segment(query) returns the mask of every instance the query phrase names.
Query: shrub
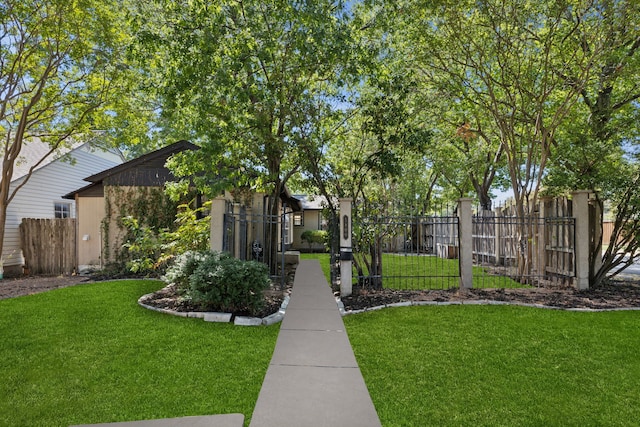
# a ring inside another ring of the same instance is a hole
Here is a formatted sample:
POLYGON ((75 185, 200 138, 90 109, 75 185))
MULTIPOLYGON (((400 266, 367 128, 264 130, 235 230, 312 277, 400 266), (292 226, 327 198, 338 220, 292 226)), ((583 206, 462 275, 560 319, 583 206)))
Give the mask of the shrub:
POLYGON ((302 240, 307 242, 309 246, 310 251, 313 243, 323 244, 326 246, 328 242, 328 235, 327 231, 321 230, 307 230, 302 233, 301 238, 302 240))
POLYGON ((255 315, 263 306, 263 292, 268 286, 270 282, 267 265, 253 261, 244 261, 236 259, 225 253, 213 252, 191 252, 178 257, 175 264, 170 268, 165 277, 170 283, 174 283, 185 292, 187 298, 202 309, 217 311, 234 312, 247 312, 255 315))
POLYGON ((209 215, 203 216, 204 212, 210 209, 211 205, 210 201, 204 203, 202 207, 192 209, 189 203, 178 206, 178 210, 175 223, 178 228, 174 231, 168 231, 161 234, 162 246, 162 254, 156 263, 159 265, 168 262, 180 254, 190 251, 205 251, 209 248, 210 228, 211 219, 209 215))
POLYGON ((156 259, 160 256, 160 245, 156 234, 153 229, 140 223, 137 219, 130 216, 126 216, 121 219, 124 227, 127 229, 127 240, 123 247, 128 252, 128 259, 125 263, 128 269, 135 274, 148 274, 153 272, 156 259))
POLYGON ((119 251, 119 259, 133 274, 158 277, 178 255, 190 251, 204 251, 209 246, 210 216, 199 217, 210 205, 209 201, 202 207, 193 210, 189 204, 180 205, 175 222, 176 230, 172 231, 168 229, 157 229, 144 225, 142 221, 131 216, 121 218, 122 225, 127 232, 123 246, 123 251, 119 251))
POLYGON ((168 268, 163 278, 165 282, 177 285, 178 290, 186 292, 189 288, 189 278, 195 271, 205 258, 209 256, 214 256, 220 253, 216 253, 205 251, 188 251, 174 258, 174 263, 168 268))

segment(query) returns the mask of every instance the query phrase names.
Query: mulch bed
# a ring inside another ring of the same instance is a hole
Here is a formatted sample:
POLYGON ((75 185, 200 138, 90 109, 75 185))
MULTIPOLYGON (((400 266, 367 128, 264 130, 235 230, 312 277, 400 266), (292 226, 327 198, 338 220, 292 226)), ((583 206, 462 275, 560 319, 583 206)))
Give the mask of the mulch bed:
MULTIPOLYGON (((174 285, 170 285, 162 289, 146 296, 139 301, 142 303, 157 308, 165 309, 180 312, 188 312, 217 311, 194 305, 179 295, 174 285)), ((255 313, 251 313, 247 311, 240 310, 233 313, 234 316, 245 316, 258 317, 262 318, 274 313, 278 312, 286 295, 291 292, 289 287, 282 291, 275 289, 268 290, 264 292, 264 304, 261 310, 255 313)))
POLYGON ((583 291, 579 291, 573 288, 552 289, 540 288, 518 289, 459 289, 420 291, 382 290, 376 291, 356 290, 352 296, 341 298, 347 311, 361 310, 373 307, 408 301, 426 301, 443 302, 480 300, 509 302, 541 305, 560 308, 615 309, 626 308, 640 308, 640 282, 622 281, 613 281, 606 286, 583 291))
POLYGON ((76 276, 31 276, 16 278, 6 278, 0 281, 0 299, 4 299, 9 298, 28 295, 85 283, 92 282, 91 278, 84 276, 74 275, 76 276))
MULTIPOLYGON (((487 300, 535 304, 561 308, 615 309, 626 308, 640 308, 640 281, 612 281, 606 286, 585 291, 578 291, 572 288, 554 289, 537 288, 527 289, 462 289, 418 291, 384 290, 377 291, 361 289, 354 289, 354 295, 341 298, 347 311, 359 310, 406 301, 433 301, 437 302, 454 301, 487 300)), ((52 277, 32 276, 18 279, 5 279, 0 282, 0 299, 22 296, 80 284, 92 282, 91 278, 84 276, 60 276, 52 277)), ((177 295, 174 289, 167 287, 153 294, 145 303, 162 308, 167 308, 179 311, 199 311, 197 307, 191 306, 177 295)), ((278 311, 285 295, 290 292, 293 274, 289 274, 289 279, 284 291, 277 289, 265 292, 265 305, 262 311, 254 316, 262 317, 278 311)), ((245 315, 249 314, 240 312, 235 315, 245 315)))

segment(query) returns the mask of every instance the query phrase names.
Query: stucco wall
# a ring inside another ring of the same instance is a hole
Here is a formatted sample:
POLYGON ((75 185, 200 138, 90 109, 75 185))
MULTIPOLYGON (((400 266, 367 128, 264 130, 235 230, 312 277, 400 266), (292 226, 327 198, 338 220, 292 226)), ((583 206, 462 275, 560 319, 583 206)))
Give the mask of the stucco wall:
MULTIPOLYGON (((297 250, 308 251, 309 249, 309 244, 301 239, 301 235, 307 230, 322 230, 322 211, 316 210, 307 210, 303 212, 304 216, 303 226, 299 226, 293 225, 293 237, 292 248, 297 250)), ((313 244, 311 247, 312 250, 324 250, 324 245, 320 244, 313 244)))
POLYGON ((104 197, 82 197, 77 199, 76 203, 77 207, 77 226, 78 230, 77 241, 77 246, 78 252, 77 256, 78 262, 78 267, 80 271, 91 268, 100 268, 102 260, 101 247, 102 249, 102 241, 101 224, 105 212, 104 197))

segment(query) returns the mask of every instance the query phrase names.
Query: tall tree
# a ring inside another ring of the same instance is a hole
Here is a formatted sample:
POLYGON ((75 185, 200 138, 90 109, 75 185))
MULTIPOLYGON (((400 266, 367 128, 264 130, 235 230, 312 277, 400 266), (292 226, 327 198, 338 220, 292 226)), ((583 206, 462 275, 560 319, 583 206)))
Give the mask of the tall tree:
MULTIPOLYGON (((567 14, 566 18, 577 30, 566 41, 566 49, 583 51, 586 55, 592 52, 602 52, 592 63, 593 71, 585 85, 580 88, 580 102, 570 119, 564 124, 558 137, 558 147, 554 154, 545 183, 551 191, 560 192, 578 189, 590 189, 598 196, 594 202, 599 206, 598 220, 602 218, 603 204, 606 200, 611 206, 614 216, 614 230, 603 257, 601 238, 595 240, 590 258, 590 285, 596 286, 609 276, 632 264, 640 252, 640 226, 637 215, 637 208, 640 198, 638 183, 637 159, 632 156, 637 149, 640 136, 638 100, 640 96, 640 6, 637 2, 599 0, 593 1, 584 14, 567 14)), ((575 70, 570 67, 559 73, 568 86, 576 85, 575 70)))
POLYGON ((464 92, 464 88, 455 87, 452 80, 443 80, 444 86, 434 91, 428 89, 430 83, 422 81, 420 98, 424 100, 424 120, 434 128, 434 143, 430 152, 426 153, 440 173, 442 186, 455 192, 455 198, 466 197, 475 194, 482 210, 487 211, 492 209, 493 188, 505 172, 504 150, 498 133, 491 118, 483 110, 459 94, 464 92))
POLYGON ((430 133, 415 125, 414 114, 410 99, 412 84, 404 76, 382 73, 369 79, 366 86, 362 86, 347 132, 338 140, 332 143, 322 160, 330 174, 326 174, 338 194, 352 198, 355 205, 353 213, 354 243, 356 249, 355 266, 360 277, 364 277, 365 267, 372 287, 382 286, 380 279, 382 272, 382 240, 388 231, 384 224, 391 221, 389 217, 395 214, 417 214, 429 209, 428 202, 431 197, 434 179, 429 174, 421 154, 430 141, 430 133), (424 184, 425 188, 420 190, 410 185, 410 181, 419 185, 424 184), (373 216, 381 220, 367 223, 373 216), (411 177, 411 180, 402 180, 402 176, 411 177))
POLYGON ((168 122, 183 132, 183 136, 198 142, 203 147, 196 156, 181 163, 184 175, 198 175, 208 185, 218 181, 218 187, 248 186, 271 193, 269 211, 272 215, 278 212, 278 198, 290 177, 299 170, 298 146, 304 142, 308 129, 317 125, 332 108, 331 99, 338 95, 334 89, 348 76, 350 35, 346 11, 341 1, 324 0, 297 2, 281 0, 224 0, 213 3, 205 0, 187 1, 160 1, 156 3, 159 14, 141 16, 141 40, 150 47, 149 66, 162 75, 163 111, 168 122))
POLYGON ((393 27, 401 29, 394 33, 398 47, 404 49, 419 74, 437 88, 445 88, 448 100, 456 110, 460 103, 472 103, 476 112, 483 112, 493 121, 492 126, 499 138, 499 148, 492 150, 506 157, 512 191, 521 216, 525 217, 531 200, 535 200, 548 161, 556 130, 573 108, 590 70, 588 66, 593 54, 563 49, 563 41, 575 32, 575 28, 565 21, 565 15, 573 9, 567 4, 562 5, 552 2, 485 0, 480 2, 416 1, 409 0, 400 4, 394 15, 406 23, 406 29, 397 23, 393 27), (562 64, 570 64, 576 72, 576 86, 568 88, 559 74, 564 68, 562 64))
POLYGON ((5 0, 0 7, 0 137, 2 141, 2 174, 0 180, 0 254, 2 250, 7 207, 21 187, 10 188, 15 163, 20 157, 23 147, 34 137, 49 144, 50 150, 33 165, 22 185, 27 182, 33 170, 59 149, 77 137, 86 137, 92 130, 98 113, 108 100, 124 71, 122 61, 127 40, 120 1, 68 0, 5 0))

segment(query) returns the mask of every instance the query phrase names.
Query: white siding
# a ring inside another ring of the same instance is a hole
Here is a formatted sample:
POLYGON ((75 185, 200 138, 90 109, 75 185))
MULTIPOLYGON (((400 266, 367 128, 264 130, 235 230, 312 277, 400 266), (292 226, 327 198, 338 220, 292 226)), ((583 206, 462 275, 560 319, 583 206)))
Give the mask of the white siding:
MULTIPOLYGON (((54 206, 55 202, 70 203, 70 217, 76 217, 75 201, 63 199, 62 196, 90 184, 83 179, 85 178, 122 163, 122 159, 114 153, 108 153, 98 150, 91 150, 83 146, 71 152, 75 162, 57 160, 35 171, 25 186, 20 189, 16 196, 8 206, 5 230, 3 257, 5 261, 5 266, 19 265, 23 263, 20 247, 19 225, 23 218, 54 218, 54 206)), ((11 190, 22 182, 22 178, 12 182, 11 190)))

